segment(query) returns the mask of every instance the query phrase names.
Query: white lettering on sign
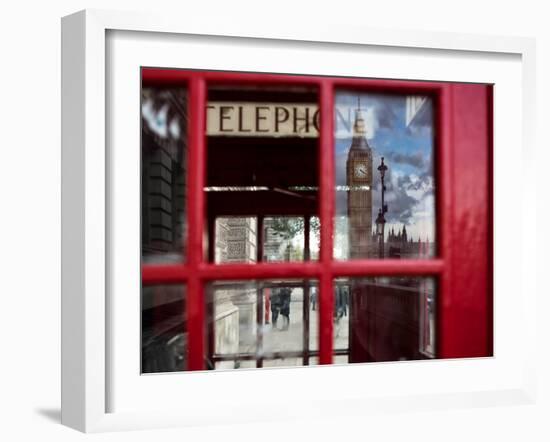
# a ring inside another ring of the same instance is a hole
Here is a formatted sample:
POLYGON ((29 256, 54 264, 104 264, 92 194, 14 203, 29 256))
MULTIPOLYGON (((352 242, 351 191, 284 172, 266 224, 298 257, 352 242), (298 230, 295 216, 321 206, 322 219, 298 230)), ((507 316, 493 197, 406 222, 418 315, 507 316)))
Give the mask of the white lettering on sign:
POLYGON ((207 108, 207 136, 289 137, 318 137, 319 131, 319 113, 317 104, 297 103, 299 104, 283 103, 216 102, 209 102, 207 108))

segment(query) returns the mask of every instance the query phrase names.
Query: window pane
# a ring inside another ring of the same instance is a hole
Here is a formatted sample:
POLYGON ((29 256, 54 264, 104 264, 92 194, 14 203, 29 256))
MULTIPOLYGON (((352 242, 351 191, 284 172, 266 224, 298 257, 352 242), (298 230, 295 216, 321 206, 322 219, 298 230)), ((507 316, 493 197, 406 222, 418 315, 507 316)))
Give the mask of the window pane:
POLYGON ((186 205, 187 115, 186 111, 187 101, 186 91, 181 88, 142 88, 141 95, 141 165, 142 177, 141 201, 142 227, 142 258, 144 263, 157 263, 181 261, 185 253, 186 205))
POLYGON ((388 277, 376 277, 374 278, 340 278, 334 284, 335 297, 334 320, 334 349, 337 356, 349 355, 349 362, 376 362, 435 358, 435 313, 436 286, 434 278, 388 277))
POLYGON ((215 252, 210 250, 210 260, 217 262, 255 262, 258 255, 265 261, 276 262, 303 261, 307 247, 312 241, 305 245, 305 219, 318 215, 318 118, 317 93, 315 89, 303 87, 243 86, 230 86, 218 85, 209 88, 207 110, 207 166, 205 188, 209 221, 217 220, 215 229, 209 228, 209 234, 216 233, 215 252), (248 233, 244 234, 240 226, 229 225, 227 221, 231 216, 243 219, 255 218, 257 224, 248 226, 248 233), (219 251, 230 247, 243 253, 227 261, 219 257, 219 251), (246 241, 263 247, 252 258, 248 255, 246 241))
POLYGON ((309 297, 313 283, 294 280, 270 280, 268 281, 234 282, 214 282, 208 285, 209 297, 212 301, 211 326, 208 331, 212 345, 210 357, 216 369, 249 368, 252 360, 255 366, 270 366, 269 361, 280 360, 281 365, 303 365, 309 361, 310 331, 313 323, 317 337, 317 310, 313 310, 309 297))
POLYGON ((433 165, 434 143, 433 104, 430 97, 339 92, 336 96, 335 120, 336 208, 334 252, 335 259, 389 258, 427 259, 435 255, 435 189, 433 165))
POLYGON ((141 304, 142 318, 142 330, 141 334, 142 344, 142 373, 153 373, 179 371, 184 370, 186 365, 186 357, 187 337, 185 323, 185 287, 181 285, 163 285, 161 286, 147 286, 142 288, 142 300, 141 304))

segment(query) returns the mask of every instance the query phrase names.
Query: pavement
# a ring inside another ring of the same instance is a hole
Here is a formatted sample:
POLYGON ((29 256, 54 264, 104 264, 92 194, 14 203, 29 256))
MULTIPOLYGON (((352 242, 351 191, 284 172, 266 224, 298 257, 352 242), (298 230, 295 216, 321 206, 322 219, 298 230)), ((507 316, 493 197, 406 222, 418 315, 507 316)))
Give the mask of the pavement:
MULTIPOLYGON (((301 289, 294 289, 291 296, 290 313, 290 321, 288 329, 283 329, 284 319, 280 314, 275 328, 272 324, 266 324, 262 327, 263 341, 264 367, 285 366, 299 366, 303 364, 302 357, 293 357, 282 359, 269 359, 269 354, 275 352, 303 351, 303 334, 304 323, 303 316, 303 293, 301 289)), ((335 342, 334 349, 348 349, 349 316, 344 316, 334 323, 335 342)), ((319 334, 318 325, 318 310, 313 310, 310 304, 309 341, 309 350, 318 350, 318 338, 319 334)), ((239 352, 255 352, 255 342, 240 344, 239 352)), ((347 363, 347 356, 339 356, 334 358, 336 363, 347 363)), ((242 361, 240 367, 255 366, 255 361, 242 361)), ((317 365, 318 357, 310 357, 310 365, 317 365)))

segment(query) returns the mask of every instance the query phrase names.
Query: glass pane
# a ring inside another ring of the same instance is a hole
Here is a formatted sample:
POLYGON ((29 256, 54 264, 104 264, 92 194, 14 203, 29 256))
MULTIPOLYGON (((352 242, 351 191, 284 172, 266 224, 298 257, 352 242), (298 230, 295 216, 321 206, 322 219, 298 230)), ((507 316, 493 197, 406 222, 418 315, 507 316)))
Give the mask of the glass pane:
POLYGON ((185 323, 185 287, 181 285, 163 285, 161 286, 147 286, 142 288, 141 310, 142 314, 141 326, 142 354, 142 373, 152 373, 180 371, 185 369, 187 338, 185 323))
POLYGON ((185 253, 186 203, 187 113, 186 114, 187 98, 185 88, 142 88, 141 93, 141 210, 142 258, 144 263, 159 263, 181 261, 185 253))
POLYGON ((284 365, 302 365, 308 362, 312 336, 310 332, 312 322, 315 326, 315 339, 317 335, 317 310, 313 310, 309 298, 312 283, 295 280, 270 280, 268 281, 234 282, 214 282, 208 285, 209 297, 212 301, 212 319, 210 328, 212 347, 210 357, 216 369, 249 368, 252 360, 255 366, 270 366, 268 361, 279 360, 284 365))
POLYGON ((435 313, 436 286, 434 278, 390 277, 377 277, 373 278, 341 278, 334 282, 335 297, 334 320, 334 347, 336 355, 349 357, 349 363, 426 359, 436 357, 435 346, 435 313))
POLYGON ((259 255, 263 261, 278 262, 303 261, 312 239, 305 245, 305 219, 318 215, 318 117, 317 94, 316 89, 303 87, 285 88, 268 86, 240 87, 219 85, 208 89, 207 124, 207 150, 206 193, 209 223, 217 219, 215 228, 209 227, 209 234, 215 233, 216 238, 209 244, 215 244, 216 251, 210 250, 210 260, 216 262, 255 262, 259 255), (242 220, 256 218, 255 225, 250 222, 247 233, 239 226, 228 224, 231 216, 242 220), (223 251, 231 248, 238 251, 236 256, 223 259, 223 251), (248 253, 261 242, 262 250, 253 254, 248 253))
POLYGON ((381 258, 395 258, 424 259, 433 257, 435 252, 435 227, 434 138, 433 105, 430 97, 418 96, 371 94, 361 94, 342 91, 336 94, 335 119, 336 208, 334 254, 336 259, 381 258))

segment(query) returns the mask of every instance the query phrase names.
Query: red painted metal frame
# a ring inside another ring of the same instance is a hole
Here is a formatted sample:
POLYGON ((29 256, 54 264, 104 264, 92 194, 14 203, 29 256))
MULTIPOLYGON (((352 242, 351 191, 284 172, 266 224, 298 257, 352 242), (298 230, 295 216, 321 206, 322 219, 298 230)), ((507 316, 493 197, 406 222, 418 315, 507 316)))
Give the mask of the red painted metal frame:
POLYGON ((319 159, 320 181, 319 185, 320 211, 319 217, 321 226, 319 262, 321 266, 322 273, 319 277, 319 364, 332 364, 333 338, 333 323, 334 293, 332 275, 333 232, 334 226, 333 222, 335 210, 335 198, 334 191, 335 187, 334 122, 334 86, 330 80, 325 79, 320 82, 320 127, 319 146, 320 152, 319 159))
POLYGON ((206 165, 206 103, 207 97, 206 82, 198 76, 189 80, 188 114, 189 118, 188 131, 188 162, 194 167, 189 167, 187 184, 188 190, 188 231, 187 264, 189 268, 187 295, 188 370, 204 370, 205 340, 205 302, 203 281, 198 274, 197 270, 204 260, 203 230, 204 228, 205 198, 203 190, 205 181, 206 165))
POLYGON ((438 356, 447 358, 492 356, 492 296, 483 296, 492 292, 492 252, 490 235, 492 218, 492 187, 489 162, 491 157, 492 141, 490 117, 492 86, 486 86, 480 91, 480 85, 464 84, 453 84, 448 91, 450 103, 443 109, 452 109, 452 114, 446 116, 452 120, 440 129, 450 133, 449 144, 444 152, 448 168, 452 166, 452 183, 443 183, 449 187, 444 189, 447 206, 443 212, 447 219, 444 223, 445 242, 444 255, 446 284, 443 288, 442 305, 439 330, 441 335, 438 356))
POLYGON ((204 370, 205 330, 205 311, 204 286, 207 281, 220 280, 283 278, 318 278, 320 288, 319 355, 321 364, 331 364, 333 355, 333 278, 343 276, 398 275, 433 276, 439 278, 437 310, 437 356, 441 358, 492 356, 492 254, 491 250, 492 196, 491 181, 492 135, 491 86, 443 83, 308 76, 142 68, 142 86, 187 86, 189 93, 188 160, 188 232, 187 263, 172 265, 147 265, 142 268, 142 284, 147 285, 174 283, 187 283, 188 370, 204 370), (205 208, 204 188, 206 159, 205 134, 205 110, 208 86, 213 84, 303 86, 318 89, 321 120, 319 144, 321 246, 319 262, 298 263, 210 264, 204 260, 203 232, 205 208), (430 260, 374 260, 336 261, 332 259, 335 173, 333 122, 334 97, 336 89, 403 94, 421 94, 431 96, 437 109, 435 121, 435 154, 437 194, 436 210, 438 257, 430 260), (479 88, 486 88, 483 95, 479 88))

